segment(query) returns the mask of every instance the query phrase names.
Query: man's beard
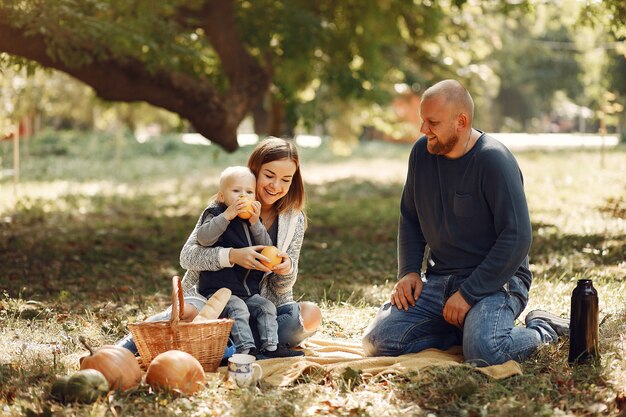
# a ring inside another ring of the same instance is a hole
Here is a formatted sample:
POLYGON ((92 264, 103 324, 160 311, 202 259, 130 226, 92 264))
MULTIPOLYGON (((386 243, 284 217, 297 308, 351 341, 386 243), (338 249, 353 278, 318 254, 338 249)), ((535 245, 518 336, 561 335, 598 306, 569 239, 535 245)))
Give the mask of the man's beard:
POLYGON ((438 138, 435 139, 435 141, 427 141, 427 148, 428 152, 434 155, 445 155, 452 151, 452 150, 458 141, 458 135, 454 135, 450 137, 448 142, 444 144, 440 142, 438 138))

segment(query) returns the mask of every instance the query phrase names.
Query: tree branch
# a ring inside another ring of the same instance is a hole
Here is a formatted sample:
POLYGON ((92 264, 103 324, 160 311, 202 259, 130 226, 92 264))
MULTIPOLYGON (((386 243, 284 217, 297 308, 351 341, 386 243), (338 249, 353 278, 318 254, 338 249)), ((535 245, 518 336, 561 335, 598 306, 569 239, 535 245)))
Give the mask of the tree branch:
POLYGON ((234 25, 234 17, 231 0, 210 1, 204 11, 205 27, 215 31, 223 31, 223 35, 214 34, 209 37, 221 58, 224 69, 231 83, 227 91, 220 93, 207 80, 165 70, 147 71, 142 63, 134 59, 100 61, 81 67, 75 67, 51 58, 47 53, 46 39, 42 35, 25 36, 23 31, 13 27, 6 21, 0 9, 0 51, 35 61, 44 66, 62 71, 93 87, 97 94, 105 100, 130 102, 143 101, 176 113, 189 120, 198 132, 230 152, 238 148, 236 133, 239 123, 262 97, 270 84, 270 76, 246 51, 236 32, 234 25))

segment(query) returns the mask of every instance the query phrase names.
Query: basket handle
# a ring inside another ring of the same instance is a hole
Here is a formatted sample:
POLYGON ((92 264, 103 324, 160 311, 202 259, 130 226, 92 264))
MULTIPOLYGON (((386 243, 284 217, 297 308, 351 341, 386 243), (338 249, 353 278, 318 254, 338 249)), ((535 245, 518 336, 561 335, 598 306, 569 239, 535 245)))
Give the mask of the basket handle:
POLYGON ((179 321, 183 316, 184 312, 184 298, 182 288, 181 280, 179 276, 174 276, 172 279, 172 303, 171 326, 174 330, 177 326, 179 321))

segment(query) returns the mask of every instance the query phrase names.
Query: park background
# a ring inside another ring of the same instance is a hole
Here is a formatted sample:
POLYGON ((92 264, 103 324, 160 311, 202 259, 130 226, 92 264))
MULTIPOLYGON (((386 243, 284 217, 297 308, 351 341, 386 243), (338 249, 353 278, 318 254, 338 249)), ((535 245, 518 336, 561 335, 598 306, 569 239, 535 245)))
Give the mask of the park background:
POLYGON ((0 1, 0 348, 0 415, 61 415, 358 415, 515 416, 623 415, 626 404, 626 253, 626 149, 624 145, 626 85, 626 10, 621 1, 344 1, 218 1, 180 0, 127 2, 74 0, 48 1, 0 1), (210 196, 215 194, 217 174, 227 165, 244 164, 254 142, 270 134, 293 138, 299 144, 308 196, 308 223, 295 297, 319 303, 325 316, 320 338, 356 342, 395 282, 397 211, 410 147, 419 134, 418 97, 427 86, 443 78, 457 78, 468 87, 476 101, 476 126, 502 139, 514 152, 523 171, 533 227, 531 262, 535 279, 528 308, 544 308, 565 316, 569 314, 569 298, 578 278, 592 278, 601 298, 601 363, 571 368, 567 363, 567 339, 542 349, 522 365, 523 375, 496 382, 464 366, 374 379, 357 373, 307 376, 291 387, 230 390, 213 381, 198 395, 187 397, 152 392, 145 386, 90 405, 61 405, 47 398, 54 377, 75 372, 83 349, 76 339, 82 334, 97 346, 113 342, 126 333, 128 326, 167 306, 171 275, 181 274, 178 253, 210 196))

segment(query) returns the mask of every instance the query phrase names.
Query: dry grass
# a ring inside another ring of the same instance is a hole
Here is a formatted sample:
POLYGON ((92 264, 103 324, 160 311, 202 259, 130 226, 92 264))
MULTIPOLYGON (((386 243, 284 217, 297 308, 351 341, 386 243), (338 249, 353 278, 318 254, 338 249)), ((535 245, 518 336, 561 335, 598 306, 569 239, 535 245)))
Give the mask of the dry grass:
MULTIPOLYGON (((626 258, 624 250, 626 242, 626 149, 609 151, 602 169, 595 150, 517 154, 524 172, 534 231, 531 261, 535 277, 528 309, 542 307, 563 315, 568 314, 570 294, 578 277, 592 277, 600 295, 602 358, 600 366, 568 367, 566 341, 542 348, 523 364, 524 375, 500 381, 491 380, 468 368, 432 369, 426 372, 369 379, 350 372, 340 375, 309 375, 288 389, 263 386, 247 390, 229 390, 213 377, 201 393, 188 398, 153 393, 145 386, 86 406, 57 404, 46 396, 53 377, 74 372, 83 351, 76 338, 83 334, 96 345, 113 342, 125 333, 128 322, 142 319, 168 304, 168 278, 179 272, 178 251, 215 186, 216 173, 227 165, 244 164, 248 149, 229 155, 205 148, 185 148, 168 138, 141 148, 128 142, 120 152, 108 148, 108 142, 98 142, 103 151, 94 153, 74 136, 60 142, 66 148, 53 157, 35 146, 17 195, 9 181, 0 182, 0 287, 5 291, 0 297, 0 415, 57 416, 155 416, 286 416, 317 415, 364 416, 397 415, 474 416, 622 416, 626 405, 626 258)), ((325 315, 321 338, 357 341, 395 281, 395 239, 398 203, 409 147, 369 143, 349 158, 337 158, 325 148, 301 152, 309 191, 309 222, 296 294, 321 305, 325 315)), ((92 135, 82 140, 97 142, 92 135)))

